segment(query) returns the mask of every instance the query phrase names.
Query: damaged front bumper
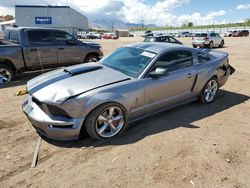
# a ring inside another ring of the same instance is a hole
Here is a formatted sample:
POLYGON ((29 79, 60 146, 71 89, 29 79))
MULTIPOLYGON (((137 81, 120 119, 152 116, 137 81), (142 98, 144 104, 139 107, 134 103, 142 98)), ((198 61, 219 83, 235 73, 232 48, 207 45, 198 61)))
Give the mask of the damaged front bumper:
POLYGON ((40 134, 51 139, 60 140, 71 140, 78 139, 84 119, 80 118, 71 118, 60 116, 52 116, 47 114, 32 100, 32 96, 28 95, 25 99, 22 106, 23 111, 32 124, 39 134, 40 134))

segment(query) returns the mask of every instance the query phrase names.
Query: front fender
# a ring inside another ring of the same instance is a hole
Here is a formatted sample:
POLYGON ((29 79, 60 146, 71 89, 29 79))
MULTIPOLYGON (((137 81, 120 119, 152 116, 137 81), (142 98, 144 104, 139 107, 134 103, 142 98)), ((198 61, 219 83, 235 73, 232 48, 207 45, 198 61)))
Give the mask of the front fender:
POLYGON ((82 111, 84 116, 86 117, 89 113, 97 107, 105 103, 112 102, 118 103, 124 107, 126 111, 130 111, 128 110, 130 109, 128 100, 123 96, 121 94, 113 93, 97 93, 88 100, 82 107, 82 111))

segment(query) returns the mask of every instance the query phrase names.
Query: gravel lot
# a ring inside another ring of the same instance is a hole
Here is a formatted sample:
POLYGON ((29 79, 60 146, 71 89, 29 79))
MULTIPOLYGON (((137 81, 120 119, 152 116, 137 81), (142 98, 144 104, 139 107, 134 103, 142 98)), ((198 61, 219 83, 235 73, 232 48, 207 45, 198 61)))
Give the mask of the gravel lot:
MULTIPOLYGON (((37 167, 33 169, 30 167, 34 150, 38 137, 35 131, 20 109, 24 96, 19 97, 14 95, 20 90, 25 88, 25 82, 42 72, 27 73, 19 77, 10 85, 0 89, 0 162, 0 187, 125 187, 226 187, 250 187, 250 81, 250 37, 247 38, 225 38, 226 47, 220 49, 230 53, 230 64, 236 68, 236 72, 229 79, 227 83, 220 91, 216 102, 208 105, 202 105, 198 103, 193 103, 150 117, 131 126, 118 138, 109 142, 95 142, 87 137, 81 141, 69 142, 42 141, 37 167)), ((105 54, 126 43, 142 41, 142 38, 121 38, 117 40, 97 40, 102 44, 105 54)), ((179 40, 191 47, 191 39, 183 38, 179 40)))

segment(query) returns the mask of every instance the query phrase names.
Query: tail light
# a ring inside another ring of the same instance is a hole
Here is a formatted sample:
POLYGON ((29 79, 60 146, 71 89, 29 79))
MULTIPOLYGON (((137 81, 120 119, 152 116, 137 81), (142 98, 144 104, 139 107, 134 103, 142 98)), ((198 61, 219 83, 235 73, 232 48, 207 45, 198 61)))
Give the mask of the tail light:
POLYGON ((194 40, 194 37, 192 37, 192 40, 194 40))
POLYGON ((208 40, 210 38, 206 37, 202 40, 208 40))

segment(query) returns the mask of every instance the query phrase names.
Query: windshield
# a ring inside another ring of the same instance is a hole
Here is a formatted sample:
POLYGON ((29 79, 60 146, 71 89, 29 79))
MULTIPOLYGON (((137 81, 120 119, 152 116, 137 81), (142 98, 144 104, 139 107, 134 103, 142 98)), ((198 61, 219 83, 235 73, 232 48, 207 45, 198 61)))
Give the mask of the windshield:
POLYGON ((195 37, 207 37, 207 34, 205 33, 199 33, 195 34, 195 37))
POLYGON ((129 47, 123 47, 118 49, 105 58, 101 60, 101 64, 116 70, 134 78, 138 78, 139 76, 151 61, 155 56, 156 54, 142 50, 142 49, 133 48, 129 47))

